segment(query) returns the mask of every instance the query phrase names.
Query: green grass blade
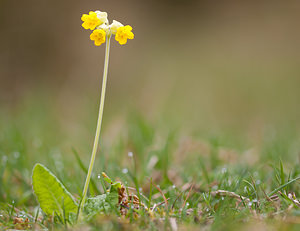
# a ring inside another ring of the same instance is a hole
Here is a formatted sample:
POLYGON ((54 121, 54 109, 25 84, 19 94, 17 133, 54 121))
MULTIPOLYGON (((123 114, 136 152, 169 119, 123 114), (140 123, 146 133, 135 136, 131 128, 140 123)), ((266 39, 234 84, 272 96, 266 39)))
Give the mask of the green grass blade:
POLYGON ((281 183, 282 185, 285 184, 285 177, 283 168, 283 164, 281 160, 280 161, 280 173, 281 183))
MULTIPOLYGON (((72 149, 74 155, 78 163, 78 164, 84 173, 87 174, 88 170, 85 166, 81 159, 80 158, 77 151, 74 149, 72 149)), ((97 187, 95 182, 91 177, 91 182, 90 180, 92 190, 98 195, 102 193, 100 191, 97 187)))
POLYGON ((299 176, 295 178, 282 185, 274 190, 270 193, 268 195, 269 197, 273 195, 279 191, 286 187, 292 183, 300 179, 300 176, 299 176))

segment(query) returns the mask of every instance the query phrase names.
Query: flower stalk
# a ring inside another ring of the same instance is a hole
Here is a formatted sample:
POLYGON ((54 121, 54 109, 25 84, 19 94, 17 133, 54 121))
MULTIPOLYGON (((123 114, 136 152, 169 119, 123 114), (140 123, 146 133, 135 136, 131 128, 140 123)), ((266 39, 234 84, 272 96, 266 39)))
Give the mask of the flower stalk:
POLYGON ((83 207, 85 203, 87 193, 91 176, 96 156, 101 130, 104 106, 106 89, 108 70, 109 60, 110 44, 110 40, 111 36, 112 35, 108 34, 106 40, 105 58, 103 76, 102 87, 100 101, 99 112, 98 116, 97 125, 94 141, 90 162, 83 191, 82 198, 79 209, 79 216, 80 218, 81 214, 83 207))

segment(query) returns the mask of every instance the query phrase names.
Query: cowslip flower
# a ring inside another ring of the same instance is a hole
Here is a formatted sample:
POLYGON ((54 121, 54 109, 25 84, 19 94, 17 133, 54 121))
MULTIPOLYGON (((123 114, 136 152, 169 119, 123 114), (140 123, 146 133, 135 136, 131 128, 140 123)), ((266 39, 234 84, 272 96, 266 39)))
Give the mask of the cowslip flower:
POLYGON ((82 25, 85 29, 89 29, 93 31, 90 36, 90 39, 94 42, 96 46, 99 46, 109 39, 113 36, 115 36, 115 40, 119 42, 120 46, 126 44, 128 39, 134 39, 134 35, 132 31, 132 27, 128 25, 125 26, 121 23, 115 20, 110 24, 107 18, 107 14, 106 12, 96 11, 90 11, 89 14, 83 14, 81 20, 82 18, 83 23, 82 25), (105 35, 106 37, 108 39, 105 39, 105 35))
POLYGON ((89 14, 83 14, 81 18, 82 22, 83 21, 82 25, 85 29, 89 29, 93 30, 97 27, 104 23, 107 23, 107 14, 106 12, 96 11, 95 12, 91 11, 90 10, 89 14))
POLYGON ((100 29, 95 29, 97 30, 94 30, 90 36, 90 38, 93 42, 94 40, 94 42, 96 46, 100 46, 102 44, 106 41, 106 32, 104 30, 100 29))
POLYGON ((134 39, 134 35, 132 31, 132 27, 128 25, 121 27, 118 28, 115 36, 115 40, 119 42, 121 46, 122 45, 123 45, 127 43, 127 39, 134 39))

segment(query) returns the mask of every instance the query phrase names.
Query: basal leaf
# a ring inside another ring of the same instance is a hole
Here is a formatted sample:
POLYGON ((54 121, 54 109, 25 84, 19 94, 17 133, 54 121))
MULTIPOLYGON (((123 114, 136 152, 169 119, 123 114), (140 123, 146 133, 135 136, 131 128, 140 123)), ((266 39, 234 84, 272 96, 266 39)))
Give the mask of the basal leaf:
MULTIPOLYGON (((96 214, 100 214, 102 213, 106 214, 111 212, 115 210, 117 207, 119 200, 119 198, 118 189, 122 187, 121 183, 119 182, 115 182, 109 181, 111 182, 111 186, 109 191, 104 194, 94 197, 88 198, 84 207, 85 214, 86 214, 88 219, 89 219, 93 218, 96 214)), ((111 179, 107 177, 107 179, 109 179, 110 180, 111 179)))
POLYGON ((46 167, 41 164, 36 164, 33 169, 32 182, 34 193, 39 203, 41 208, 45 214, 50 215, 58 214, 62 220, 69 219, 70 214, 72 213, 76 214, 78 207, 72 196, 54 174, 49 171, 46 167))
POLYGON ((95 197, 89 198, 88 198, 84 207, 85 214, 90 218, 97 214, 102 213, 106 213, 110 211, 111 210, 111 206, 107 203, 106 199, 107 195, 106 194, 102 194, 95 197))
POLYGON ((89 219, 98 214, 104 213, 105 214, 112 212, 116 207, 118 203, 118 196, 117 192, 109 192, 106 194, 99 195, 95 197, 88 198, 84 208, 85 213, 89 219))

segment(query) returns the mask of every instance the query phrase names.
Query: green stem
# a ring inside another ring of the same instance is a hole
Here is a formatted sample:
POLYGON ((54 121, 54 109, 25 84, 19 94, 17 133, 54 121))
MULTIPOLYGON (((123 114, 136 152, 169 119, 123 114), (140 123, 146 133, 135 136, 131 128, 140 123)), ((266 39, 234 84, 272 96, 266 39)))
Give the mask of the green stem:
POLYGON ((100 134, 101 130, 101 126, 102 122, 104 105, 106 88, 107 78, 109 59, 110 44, 110 40, 111 36, 109 34, 107 37, 105 55, 104 69, 103 76, 102 89, 101 94, 99 111, 97 123, 96 133, 95 135, 93 148, 89 166, 87 175, 83 191, 82 199, 80 204, 79 211, 79 217, 81 216, 81 212, 83 207, 85 203, 87 193, 90 180, 94 164, 97 151, 100 134))

